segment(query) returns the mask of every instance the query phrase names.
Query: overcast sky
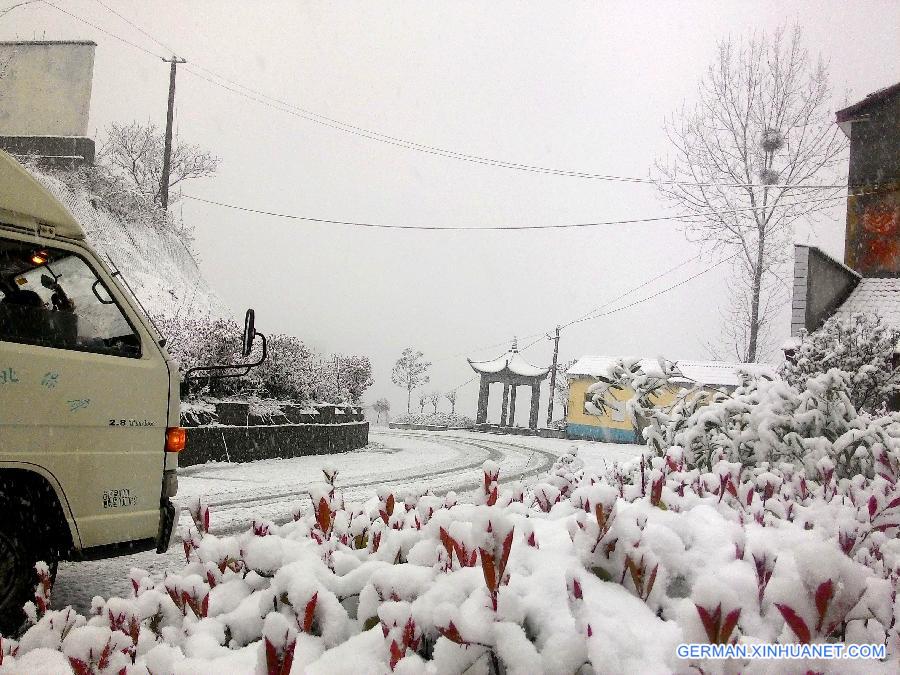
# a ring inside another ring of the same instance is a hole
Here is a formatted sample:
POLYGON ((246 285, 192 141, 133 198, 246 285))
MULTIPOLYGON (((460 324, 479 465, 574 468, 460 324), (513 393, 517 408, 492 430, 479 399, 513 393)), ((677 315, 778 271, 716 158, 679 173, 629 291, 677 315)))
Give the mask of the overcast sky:
MULTIPOLYGON (((532 174, 438 157, 361 138, 260 105, 199 78, 203 68, 316 113, 418 143, 514 162, 595 173, 646 177, 654 158, 668 151, 662 127, 665 116, 693 98, 699 77, 714 57, 717 40, 798 21, 809 49, 830 61, 835 109, 900 79, 900 2, 623 2, 619 3, 451 2, 104 2, 189 61, 178 74, 176 129, 184 140, 211 148, 223 161, 216 177, 185 185, 185 193, 258 209, 340 220, 401 224, 482 226, 573 223, 658 216, 668 212, 651 186, 532 174)), ((366 399, 389 396, 395 413, 405 406, 405 393, 390 383, 391 366, 406 345, 421 349, 433 363, 431 389, 453 389, 473 376, 464 357, 494 358, 506 347, 482 348, 540 332, 579 316, 697 253, 674 222, 541 232, 414 232, 354 229, 243 213, 183 200, 183 218, 194 227, 202 271, 236 312, 254 306, 260 331, 294 333, 321 351, 369 355, 377 380, 366 399)), ((563 332, 561 360, 591 354, 709 358, 705 343, 718 337, 726 265, 657 298, 563 332)), ((151 120, 164 127, 168 65, 38 1, 0 17, 0 39, 92 39, 98 43, 90 121, 92 134, 114 121, 151 120)), ((92 0, 55 0, 55 4, 158 55, 167 50, 92 0)), ((802 226, 795 238, 843 255, 843 210, 838 206, 811 229, 802 226)), ((701 258, 618 303, 642 298, 706 268, 715 260, 701 258)), ((551 345, 545 339, 523 354, 534 363, 549 364, 551 345)), ((459 408, 472 413, 478 390, 474 382, 459 391, 459 408)), ((787 308, 779 335, 790 333, 787 308)))

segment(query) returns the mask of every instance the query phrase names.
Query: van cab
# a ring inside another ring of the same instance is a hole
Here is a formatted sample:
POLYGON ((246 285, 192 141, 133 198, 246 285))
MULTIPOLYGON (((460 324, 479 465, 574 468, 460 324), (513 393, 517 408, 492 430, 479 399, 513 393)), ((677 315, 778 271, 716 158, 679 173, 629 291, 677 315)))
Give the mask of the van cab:
POLYGON ((180 428, 179 370, 164 349, 164 340, 116 271, 91 248, 81 227, 69 211, 10 155, 0 150, 0 632, 15 630, 23 618, 21 607, 34 594, 34 563, 44 559, 54 571, 58 560, 105 557, 151 549, 165 552, 172 534, 176 511, 171 501, 177 490, 177 454, 184 446, 184 430, 180 428))

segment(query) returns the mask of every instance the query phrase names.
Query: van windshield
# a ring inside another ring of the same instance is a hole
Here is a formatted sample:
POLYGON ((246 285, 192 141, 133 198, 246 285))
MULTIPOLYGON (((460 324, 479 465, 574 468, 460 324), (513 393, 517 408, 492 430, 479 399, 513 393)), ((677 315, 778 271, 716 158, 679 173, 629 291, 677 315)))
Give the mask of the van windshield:
POLYGON ((140 356, 140 342, 134 330, 102 281, 83 259, 67 251, 37 247, 23 242, 1 241, 0 246, 0 340, 134 357, 140 356))

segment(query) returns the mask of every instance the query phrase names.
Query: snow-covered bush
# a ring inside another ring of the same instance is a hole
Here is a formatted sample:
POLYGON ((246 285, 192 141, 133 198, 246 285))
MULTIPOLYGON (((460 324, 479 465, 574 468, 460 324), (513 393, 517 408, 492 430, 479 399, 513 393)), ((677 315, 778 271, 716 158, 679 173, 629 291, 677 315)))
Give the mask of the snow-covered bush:
MULTIPOLYGON (((281 400, 310 401, 356 402, 372 383, 369 358, 362 356, 341 356, 324 359, 305 345, 299 338, 290 335, 268 334, 268 359, 242 377, 205 380, 190 390, 193 400, 202 395, 214 397, 251 396, 281 400), (339 390, 335 376, 335 358, 342 372, 339 390)), ((166 349, 179 364, 182 372, 192 367, 219 364, 240 363, 245 361, 241 355, 241 329, 234 320, 205 317, 188 318, 164 315, 155 318, 155 323, 167 340, 166 349)))
POLYGON ((900 580, 900 457, 885 454, 877 477, 838 481, 827 464, 813 475, 787 464, 749 468, 721 460, 709 472, 687 467, 682 450, 673 447, 662 455, 611 467, 601 475, 587 474, 575 453, 561 457, 548 476, 529 489, 502 486, 497 464, 485 463, 483 484, 472 503, 460 503, 456 496, 384 490, 363 505, 344 503, 336 470, 324 470, 325 482, 309 488, 311 508, 300 505, 287 525, 254 521, 242 535, 215 536, 215 515, 200 501, 190 507, 196 526, 184 535, 186 566, 159 579, 132 569, 130 598, 94 598, 92 616, 50 609, 17 640, 0 639, 0 672, 25 672, 36 663, 79 663, 76 672, 173 673, 177 672, 316 673, 407 673, 770 672, 770 662, 692 662, 676 658, 675 646, 683 642, 750 643, 840 642, 886 644, 887 662, 790 662, 795 672, 896 672, 900 651, 898 584, 900 580))
POLYGON ((860 473, 870 478, 878 472, 878 459, 883 453, 894 454, 900 452, 900 414, 873 417, 858 413, 850 399, 852 374, 836 369, 807 377, 801 390, 783 381, 744 375, 743 383, 731 393, 697 387, 682 389, 671 404, 657 404, 660 391, 669 385, 677 373, 673 364, 661 360, 658 372, 645 373, 637 363, 621 361, 612 367, 609 377, 591 388, 593 406, 600 408, 605 405, 605 392, 611 388, 628 388, 636 393, 626 406, 637 428, 641 429, 649 446, 659 455, 672 447, 682 448, 686 465, 708 471, 722 458, 749 467, 788 462, 811 473, 817 472, 825 461, 832 466, 837 479, 849 479, 860 473))
POLYGON ((441 426, 463 428, 473 428, 474 422, 471 418, 455 413, 435 412, 437 413, 402 413, 391 420, 395 423, 420 425, 441 426))
POLYGON ((847 396, 857 411, 875 412, 900 390, 900 362, 897 358, 897 348, 900 343, 900 331, 886 324, 876 315, 854 314, 848 317, 833 316, 826 321, 821 328, 809 334, 804 333, 782 368, 783 379, 798 389, 804 389, 808 379, 835 369, 848 373, 847 396))

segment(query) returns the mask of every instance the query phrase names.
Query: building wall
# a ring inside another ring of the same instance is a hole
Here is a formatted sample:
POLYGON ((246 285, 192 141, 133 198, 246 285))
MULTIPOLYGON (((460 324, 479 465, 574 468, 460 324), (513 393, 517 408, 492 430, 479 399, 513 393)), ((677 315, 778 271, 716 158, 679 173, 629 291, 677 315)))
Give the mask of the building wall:
MULTIPOLYGON (((625 409, 625 403, 635 394, 631 389, 607 392, 608 411, 603 415, 588 414, 585 410, 586 393, 588 388, 600 380, 590 377, 579 377, 569 380, 569 400, 567 412, 566 434, 568 438, 594 440, 619 443, 642 443, 643 441, 633 426, 625 409)), ((661 405, 667 405, 673 401, 677 392, 673 390, 665 390, 656 402, 661 405)))
POLYGON ((0 42, 0 69, 3 73, 0 89, 0 136, 86 136, 92 85, 95 42, 0 42))
POLYGON ((878 190, 875 194, 848 197, 847 209, 845 263, 867 277, 900 277, 900 92, 892 97, 871 106, 865 113, 851 123, 851 144, 848 182, 859 191, 878 190))
POLYGON ((817 329, 846 299, 859 282, 859 276, 825 254, 817 248, 803 245, 795 245, 794 279, 792 309, 791 336, 798 336, 801 329, 811 332, 817 329))

